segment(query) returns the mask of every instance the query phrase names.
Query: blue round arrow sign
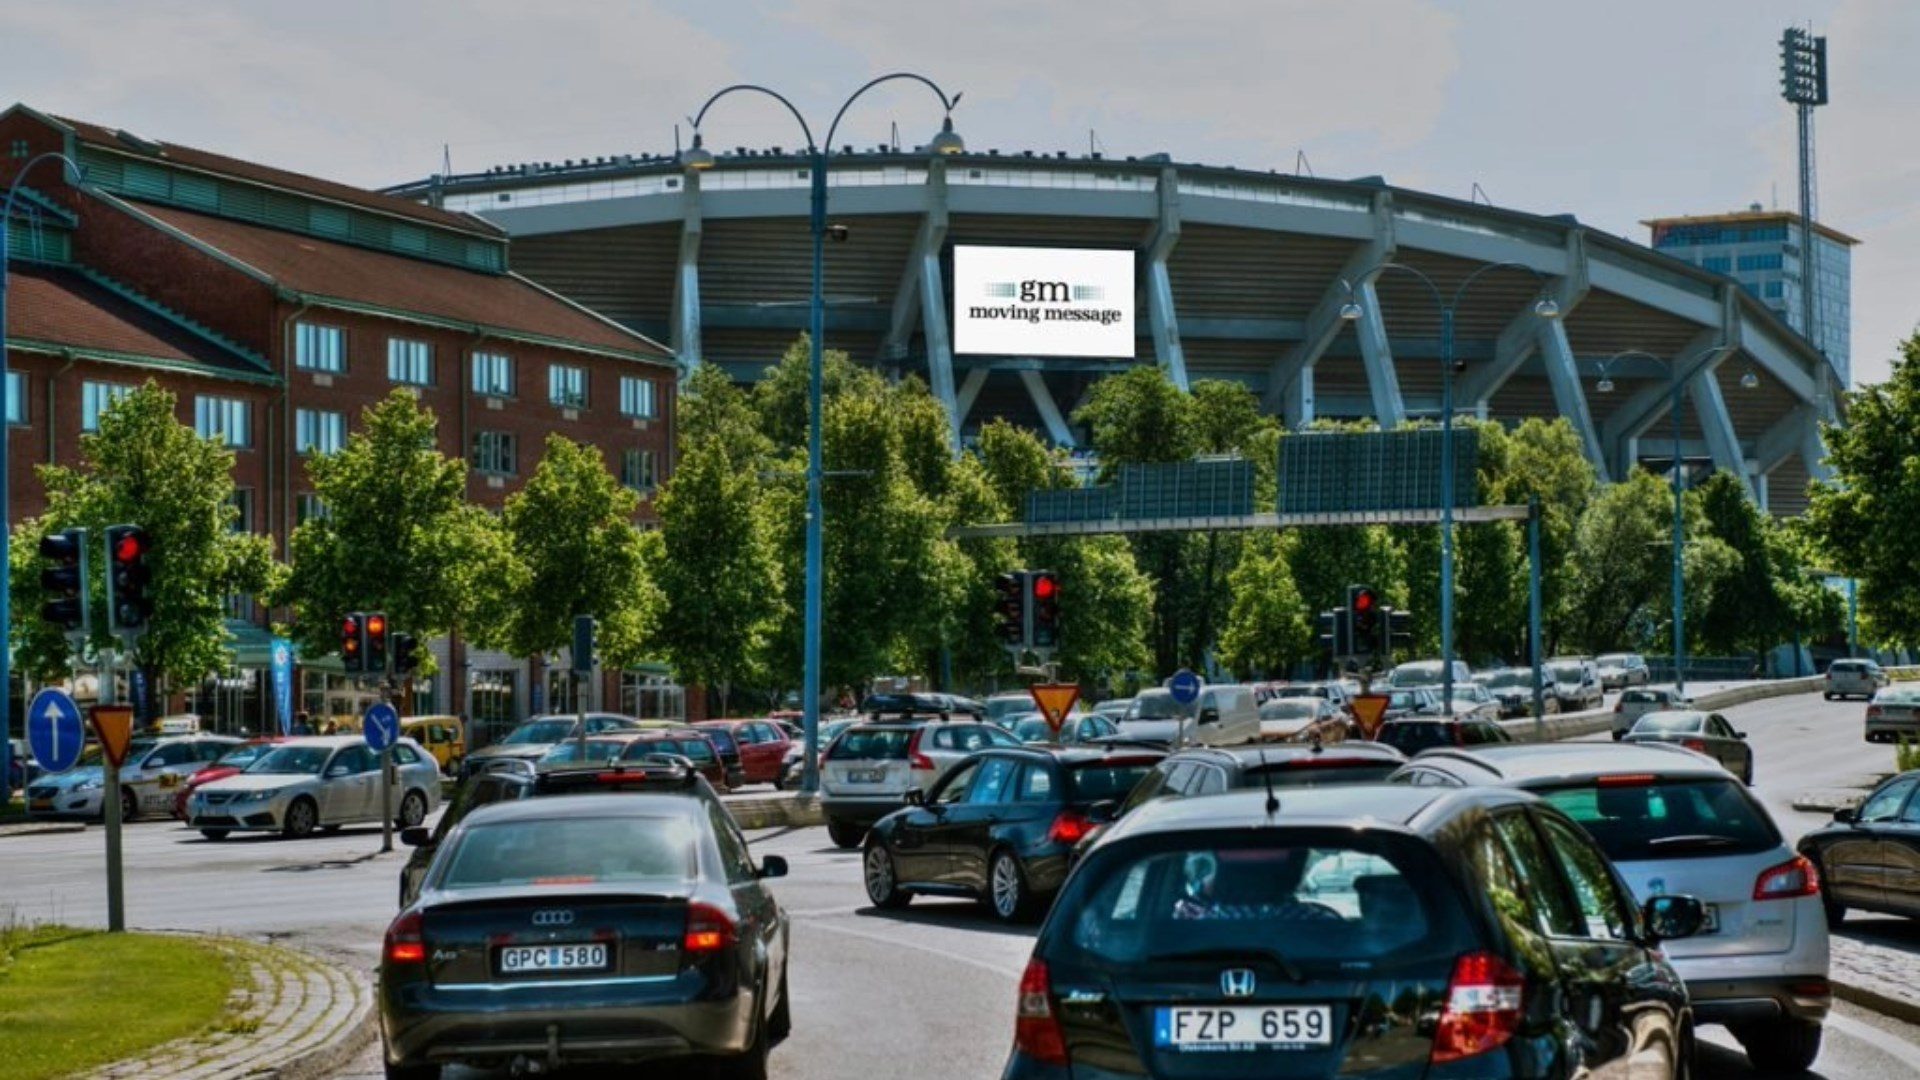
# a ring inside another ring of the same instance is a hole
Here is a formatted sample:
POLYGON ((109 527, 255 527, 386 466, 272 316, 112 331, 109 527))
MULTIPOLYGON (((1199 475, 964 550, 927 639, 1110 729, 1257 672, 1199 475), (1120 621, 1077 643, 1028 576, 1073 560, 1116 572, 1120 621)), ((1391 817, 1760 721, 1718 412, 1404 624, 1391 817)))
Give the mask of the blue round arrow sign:
POLYGON ((397 740, 399 733, 399 718, 394 708, 389 704, 382 702, 370 706, 363 715, 363 736, 367 745, 376 752, 384 752, 397 740))
POLYGON ((35 761, 45 772, 58 773, 71 769, 78 760, 84 747, 85 731, 78 707, 69 695, 58 689, 48 688, 36 694, 29 706, 27 716, 28 743, 35 761))
POLYGON ((1181 705, 1191 705, 1198 697, 1202 687, 1200 676, 1188 669, 1181 669, 1174 674, 1168 683, 1168 689, 1175 702, 1181 705))

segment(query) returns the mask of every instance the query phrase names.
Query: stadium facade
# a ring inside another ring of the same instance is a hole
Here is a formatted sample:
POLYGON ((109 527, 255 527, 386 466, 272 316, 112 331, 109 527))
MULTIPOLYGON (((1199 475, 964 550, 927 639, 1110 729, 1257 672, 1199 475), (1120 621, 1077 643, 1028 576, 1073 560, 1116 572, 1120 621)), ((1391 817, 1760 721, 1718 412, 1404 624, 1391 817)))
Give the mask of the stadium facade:
MULTIPOLYGON (((830 174, 830 221, 846 228, 825 253, 826 343, 893 374, 919 373, 950 406, 960 442, 993 416, 1031 426, 1070 448, 1082 438, 1070 418, 1097 378, 1129 364, 1156 363, 1180 384, 1207 377, 1242 381, 1292 426, 1321 417, 1396 421, 1439 415, 1442 385, 1440 303, 1414 275, 1381 269, 1389 260, 1424 272, 1445 296, 1490 262, 1522 263, 1478 277, 1456 307, 1456 408, 1495 420, 1568 416, 1601 474, 1616 478, 1637 465, 1668 469, 1670 376, 1686 381, 1681 455, 1691 469, 1727 468, 1775 513, 1797 513, 1823 465, 1818 423, 1835 410, 1833 366, 1767 306, 1731 279, 1563 217, 1532 215, 1390 186, 1378 178, 1343 181, 1138 158, 971 152, 941 159, 891 146, 860 151, 836 147, 830 174), (1039 311, 1055 288, 1077 314, 1039 311), (1541 298, 1552 298, 1560 317, 1540 317, 1541 298)), ((389 192, 482 217, 511 235, 519 272, 639 332, 669 341, 685 363, 719 363, 741 380, 756 379, 808 323, 810 158, 790 151, 737 149, 698 173, 668 155, 507 166, 402 185, 389 192)))

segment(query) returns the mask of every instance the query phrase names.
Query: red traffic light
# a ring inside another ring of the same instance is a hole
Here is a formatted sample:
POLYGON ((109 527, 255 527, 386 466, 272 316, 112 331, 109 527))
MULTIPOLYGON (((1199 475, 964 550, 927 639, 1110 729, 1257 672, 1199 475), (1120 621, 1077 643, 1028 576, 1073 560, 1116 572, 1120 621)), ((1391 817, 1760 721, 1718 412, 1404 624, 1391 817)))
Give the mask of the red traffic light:
POLYGON ((1041 600, 1049 600, 1054 598, 1058 591, 1058 585, 1055 579, 1050 575, 1037 575, 1033 583, 1033 592, 1036 599, 1041 600))
POLYGON ((1371 612, 1374 608, 1376 603, 1375 594, 1370 590, 1362 590, 1356 592, 1353 601, 1352 606, 1355 611, 1361 613, 1371 612))
POLYGON ((115 561, 124 564, 136 562, 147 550, 147 542, 144 534, 136 531, 126 531, 116 538, 112 554, 115 561))

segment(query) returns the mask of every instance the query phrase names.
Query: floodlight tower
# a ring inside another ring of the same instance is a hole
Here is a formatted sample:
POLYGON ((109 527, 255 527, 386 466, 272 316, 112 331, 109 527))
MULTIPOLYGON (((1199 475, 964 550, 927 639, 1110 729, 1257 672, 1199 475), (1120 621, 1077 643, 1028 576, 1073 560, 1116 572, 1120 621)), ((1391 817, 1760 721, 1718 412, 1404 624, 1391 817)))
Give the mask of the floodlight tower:
POLYGON ((1809 30, 1789 26, 1781 37, 1781 81, 1784 100, 1796 107, 1798 135, 1799 196, 1802 324, 1805 337, 1825 354, 1825 338, 1816 322, 1818 316, 1816 262, 1817 238, 1813 230, 1816 213, 1815 157, 1813 108, 1828 104, 1827 38, 1813 36, 1809 30))

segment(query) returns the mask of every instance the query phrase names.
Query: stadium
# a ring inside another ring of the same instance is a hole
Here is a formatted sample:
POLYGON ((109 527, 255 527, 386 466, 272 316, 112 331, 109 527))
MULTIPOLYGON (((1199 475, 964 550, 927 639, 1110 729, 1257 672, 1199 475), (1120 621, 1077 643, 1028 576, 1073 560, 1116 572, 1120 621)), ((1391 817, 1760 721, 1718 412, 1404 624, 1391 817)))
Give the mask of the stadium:
MULTIPOLYGON (((1319 418, 1374 418, 1387 425, 1441 412, 1444 308, 1453 297, 1455 410, 1511 423, 1530 417, 1568 416, 1602 476, 1616 479, 1635 466, 1670 469, 1672 378, 1684 380, 1680 456, 1690 470, 1728 469, 1777 515, 1804 509, 1809 481, 1822 474, 1818 421, 1834 412, 1830 362, 1738 283, 1560 215, 1533 215, 1391 186, 1376 177, 1345 181, 1142 158, 970 152, 943 158, 895 147, 834 149, 829 175, 831 236, 825 256, 826 344, 895 375, 920 374, 948 404, 962 442, 986 420, 1003 416, 1073 448, 1082 437, 1070 418, 1097 378, 1124 365, 1156 363, 1180 384, 1207 378, 1239 380, 1294 427, 1319 418)), ((686 363, 718 363, 741 381, 756 379, 808 324, 810 157, 790 150, 737 148, 696 172, 671 154, 505 166, 400 185, 390 192, 483 217, 509 232, 518 271, 627 326, 672 344, 686 363)))

